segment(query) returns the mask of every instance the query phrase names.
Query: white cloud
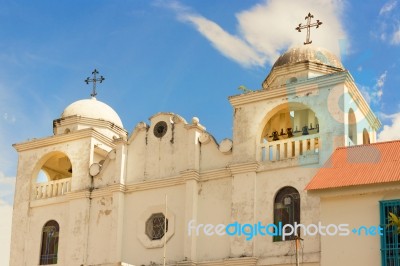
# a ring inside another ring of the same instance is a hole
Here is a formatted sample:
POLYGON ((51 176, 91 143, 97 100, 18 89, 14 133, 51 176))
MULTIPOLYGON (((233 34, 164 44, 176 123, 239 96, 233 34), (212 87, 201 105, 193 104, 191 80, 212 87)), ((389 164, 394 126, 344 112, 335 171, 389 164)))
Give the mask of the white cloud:
POLYGON ((387 70, 380 75, 375 84, 372 88, 370 88, 366 86, 359 85, 359 87, 360 91, 367 102, 368 104, 372 103, 377 104, 380 102, 382 97, 384 93, 383 89, 385 84, 388 72, 387 70))
POLYGON ((227 57, 245 66, 258 65, 260 66, 264 64, 265 60, 265 56, 258 53, 244 41, 240 37, 234 36, 230 34, 225 31, 217 24, 201 16, 188 14, 189 15, 181 16, 181 19, 193 23, 199 32, 203 35, 211 42, 214 47, 227 57))
POLYGON ((383 129, 378 135, 378 141, 385 141, 396 140, 400 139, 400 113, 394 113, 396 114, 388 115, 384 115, 391 120, 390 123, 392 124, 385 125, 384 124, 383 129))
POLYGON ((396 6, 397 5, 397 1, 392 1, 394 0, 390 1, 389 1, 383 5, 379 13, 381 15, 387 13, 388 13, 393 10, 396 6))
POLYGON ((340 46, 339 41, 346 38, 346 34, 343 28, 340 18, 344 8, 344 2, 340 0, 310 0, 304 1, 278 0, 271 0, 263 2, 236 14, 238 23, 237 28, 237 34, 232 34, 227 32, 216 23, 194 12, 189 8, 176 1, 166 3, 161 1, 156 3, 160 6, 168 7, 176 12, 179 19, 187 23, 191 23, 206 38, 207 38, 214 47, 225 56, 233 60, 246 67, 251 66, 264 66, 266 63, 273 64, 283 49, 293 46, 300 45, 305 41, 305 32, 299 33, 295 31, 295 27, 300 23, 305 23, 304 17, 310 12, 314 15, 313 23, 317 19, 321 20, 324 24, 318 29, 313 28, 311 32, 311 39, 316 45, 325 47, 340 56, 340 46))
POLYGON ((397 8, 398 1, 392 0, 385 3, 380 10, 379 15, 377 19, 377 24, 375 29, 371 33, 375 38, 379 38, 382 42, 387 42, 392 45, 400 45, 400 24, 398 19, 399 15, 397 11, 393 11, 397 8))
POLYGON ((0 223, 0 265, 9 265, 10 246, 11 240, 11 236, 12 214, 12 206, 0 200, 0 218, 1 216, 0 223))
POLYGON ((400 43, 400 25, 398 28, 393 34, 391 41, 391 43, 395 45, 399 45, 400 43))

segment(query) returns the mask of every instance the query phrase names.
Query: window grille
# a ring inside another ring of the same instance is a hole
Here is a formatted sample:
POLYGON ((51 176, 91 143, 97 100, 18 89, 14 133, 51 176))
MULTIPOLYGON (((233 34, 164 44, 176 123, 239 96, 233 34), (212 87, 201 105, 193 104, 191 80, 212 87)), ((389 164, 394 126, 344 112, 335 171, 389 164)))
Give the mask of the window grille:
MULTIPOLYGON (((279 222, 281 222, 282 226, 286 224, 290 224, 294 225, 295 222, 300 223, 300 197, 299 193, 295 188, 291 187, 283 187, 277 192, 274 202, 274 224, 278 226, 279 222)), ((285 240, 295 240, 295 234, 293 234, 285 238, 285 240)), ((282 236, 274 236, 273 241, 282 241, 282 236)), ((297 232, 298 236, 300 232, 297 232)))
POLYGON ((400 199, 397 200, 380 201, 380 223, 383 230, 383 234, 381 237, 381 256, 382 266, 400 266, 400 236, 397 232, 396 228, 392 226, 388 226, 389 222, 388 220, 389 212, 393 213, 398 216, 400 215, 400 199))
POLYGON ((58 250, 59 230, 59 226, 57 222, 53 220, 51 220, 44 225, 42 232, 41 254, 40 259, 40 265, 44 265, 57 264, 58 256, 58 250))
MULTIPOLYGON (((157 214, 152 214, 148 220, 146 222, 146 233, 150 240, 160 240, 164 236, 165 222, 165 217, 163 213, 155 213, 157 214)), ((166 231, 168 231, 168 218, 166 221, 166 231)))

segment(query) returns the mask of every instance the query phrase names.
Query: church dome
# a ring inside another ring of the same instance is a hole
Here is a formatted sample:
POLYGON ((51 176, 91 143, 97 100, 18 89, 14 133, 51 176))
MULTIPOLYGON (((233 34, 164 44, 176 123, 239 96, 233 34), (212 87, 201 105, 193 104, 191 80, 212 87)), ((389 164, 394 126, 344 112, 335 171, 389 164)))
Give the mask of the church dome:
POLYGON ((309 45, 305 45, 296 47, 290 49, 279 57, 273 66, 272 70, 276 67, 286 66, 293 65, 297 63, 302 63, 311 62, 328 66, 343 70, 345 70, 341 62, 338 57, 331 52, 323 48, 313 46, 309 45))
POLYGON ((69 105, 64 111, 61 116, 61 118, 65 118, 71 116, 78 116, 95 119, 107 121, 112 123, 116 125, 121 128, 124 128, 121 120, 117 113, 108 105, 100 101, 96 100, 96 98, 92 98, 88 99, 79 100, 69 105))

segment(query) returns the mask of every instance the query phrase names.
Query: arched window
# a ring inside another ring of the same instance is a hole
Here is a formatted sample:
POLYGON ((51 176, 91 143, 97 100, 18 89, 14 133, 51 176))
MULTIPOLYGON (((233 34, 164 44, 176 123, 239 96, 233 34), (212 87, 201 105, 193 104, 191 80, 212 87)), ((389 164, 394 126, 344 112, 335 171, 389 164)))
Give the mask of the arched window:
POLYGON ((42 233, 41 253, 40 258, 40 265, 42 265, 57 264, 58 256, 58 252, 59 230, 59 225, 56 221, 52 220, 46 223, 43 228, 42 233))
MULTIPOLYGON (((275 225, 279 225, 280 221, 282 224, 282 226, 286 224, 290 224, 294 225, 295 222, 300 223, 300 197, 299 193, 295 188, 291 187, 282 187, 278 192, 275 197, 274 204, 274 221, 275 225)), ((282 236, 274 236, 274 241, 282 241, 282 236)), ((292 240, 296 238, 294 234, 289 237, 286 237, 285 240, 292 240)))
POLYGON ((355 114, 353 110, 353 109, 350 108, 348 114, 348 136, 355 146, 356 144, 357 146, 357 129, 356 125, 357 123, 355 114))
POLYGON ((370 139, 368 131, 364 128, 363 133, 363 144, 370 144, 370 139))

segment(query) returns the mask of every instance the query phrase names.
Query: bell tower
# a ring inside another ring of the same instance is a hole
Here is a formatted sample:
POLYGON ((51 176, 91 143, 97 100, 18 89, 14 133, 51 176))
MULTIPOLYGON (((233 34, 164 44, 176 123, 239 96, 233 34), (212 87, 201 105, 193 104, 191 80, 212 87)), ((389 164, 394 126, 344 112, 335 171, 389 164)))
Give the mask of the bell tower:
POLYGON ((125 155, 123 146, 127 139, 127 134, 118 115, 111 107, 93 97, 89 99, 78 100, 67 107, 58 119, 53 120, 53 136, 31 140, 13 145, 19 156, 14 205, 10 265, 46 265, 50 264, 67 265, 93 265, 106 260, 120 261, 118 250, 120 239, 115 231, 121 230, 119 226, 113 224, 120 212, 121 204, 116 192, 111 192, 115 184, 124 183, 123 176, 125 155), (93 250, 102 249, 111 243, 116 248, 94 253, 104 255, 95 257, 89 255, 93 250), (103 174, 101 170, 106 163, 111 173, 103 174), (95 192, 100 188, 109 192, 99 195, 95 192), (105 244, 93 244, 98 241, 105 244), (22 247, 25 252, 20 252, 22 247))

